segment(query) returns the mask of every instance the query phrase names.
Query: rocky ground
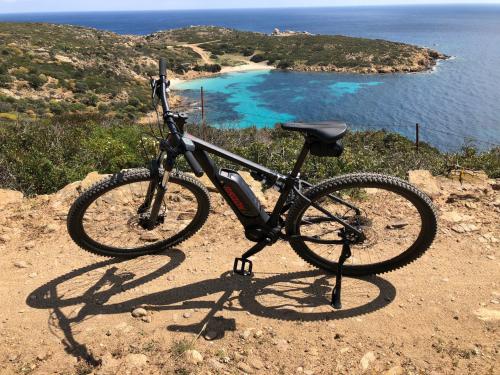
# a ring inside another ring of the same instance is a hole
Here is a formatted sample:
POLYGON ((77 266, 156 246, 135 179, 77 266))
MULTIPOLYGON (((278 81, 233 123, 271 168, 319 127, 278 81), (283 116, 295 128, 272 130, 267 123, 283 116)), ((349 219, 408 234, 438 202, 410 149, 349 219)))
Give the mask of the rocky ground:
MULTIPOLYGON (((286 243, 279 243, 254 257, 254 278, 235 277, 229 272, 234 258, 250 247, 233 215, 219 197, 212 193, 213 211, 204 228, 192 238, 178 247, 158 255, 123 261, 93 256, 74 245, 66 232, 65 221, 67 209, 76 195, 100 177, 95 173, 53 195, 25 198, 19 193, 0 189, 0 299, 0 374, 362 374, 498 374, 500 275, 499 269, 500 213, 499 184, 480 175, 472 176, 472 183, 433 177, 425 172, 412 172, 409 178, 432 196, 440 215, 439 234, 433 246, 420 260, 399 271, 365 279, 344 279, 344 310, 334 311, 328 305, 333 279, 311 268, 298 258, 286 243)), ((273 196, 264 196, 270 202, 273 196)))

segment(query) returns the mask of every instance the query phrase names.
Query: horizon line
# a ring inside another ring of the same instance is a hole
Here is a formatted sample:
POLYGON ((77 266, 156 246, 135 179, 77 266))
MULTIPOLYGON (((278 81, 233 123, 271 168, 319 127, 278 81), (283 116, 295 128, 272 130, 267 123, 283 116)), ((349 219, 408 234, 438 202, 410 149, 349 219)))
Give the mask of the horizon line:
POLYGON ((403 3, 395 4, 383 4, 373 5, 369 4, 347 5, 317 6, 300 6, 278 7, 260 7, 222 8, 187 8, 183 9, 179 8, 173 9, 139 9, 109 10, 72 10, 50 11, 35 11, 13 12, 0 12, 0 15, 31 14, 41 14, 86 13, 109 13, 130 12, 179 11, 210 11, 233 10, 258 10, 281 9, 315 9, 338 8, 369 8, 392 7, 407 7, 430 6, 482 6, 487 5, 500 6, 500 3, 483 2, 479 3, 473 2, 462 3, 421 3, 407 4, 403 3))

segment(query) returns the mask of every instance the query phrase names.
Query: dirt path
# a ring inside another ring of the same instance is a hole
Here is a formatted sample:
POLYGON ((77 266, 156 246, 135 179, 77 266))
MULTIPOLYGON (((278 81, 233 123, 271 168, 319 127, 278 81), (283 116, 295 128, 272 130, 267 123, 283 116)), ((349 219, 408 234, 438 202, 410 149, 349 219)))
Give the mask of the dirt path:
POLYGON ((243 278, 229 274, 233 260, 251 245, 244 237, 239 224, 219 196, 212 194, 214 209, 204 228, 181 246, 161 254, 121 262, 92 255, 77 248, 66 233, 65 218, 68 206, 78 192, 99 177, 92 175, 82 183, 73 184, 54 195, 21 200, 14 193, 0 192, 0 300, 0 374, 7 374, 308 374, 498 374, 500 276, 499 259, 500 226, 497 219, 500 212, 500 195, 488 184, 464 186, 439 179, 435 200, 441 216, 439 235, 434 245, 420 260, 401 270, 376 277, 361 279, 346 278, 344 285, 344 310, 334 311, 328 305, 333 279, 309 267, 284 243, 280 242, 254 257, 254 278, 243 278), (145 308, 137 313, 137 319, 130 312, 139 307, 145 308))
POLYGON ((210 58, 210 54, 199 46, 198 44, 183 44, 182 47, 190 48, 191 49, 200 56, 200 57, 204 64, 213 64, 212 60, 210 58))

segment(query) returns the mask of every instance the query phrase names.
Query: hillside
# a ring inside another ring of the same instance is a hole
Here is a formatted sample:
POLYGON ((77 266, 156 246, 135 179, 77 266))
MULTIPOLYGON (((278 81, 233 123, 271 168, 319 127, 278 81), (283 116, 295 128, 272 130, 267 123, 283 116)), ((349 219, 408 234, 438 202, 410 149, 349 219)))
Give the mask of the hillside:
POLYGON ((14 120, 20 115, 29 117, 58 115, 64 113, 99 113, 119 118, 140 118, 150 110, 150 95, 147 78, 157 73, 157 61, 160 56, 167 57, 172 77, 191 77, 220 71, 224 67, 259 62, 286 69, 357 72, 361 73, 419 71, 429 69, 441 55, 435 51, 399 43, 338 36, 324 36, 296 35, 281 37, 214 27, 197 27, 161 32, 146 36, 127 36, 81 27, 33 23, 0 23, 0 118, 14 120))
POLYGON ((224 57, 233 55, 249 57, 251 61, 257 62, 264 61, 279 68, 303 71, 320 71, 366 73, 417 72, 430 69, 438 59, 446 59, 445 55, 431 49, 377 39, 360 38, 337 35, 315 35, 300 33, 270 35, 211 26, 199 26, 156 33, 150 36, 150 40, 162 40, 175 45, 194 44, 211 53, 213 61, 224 61, 224 57))
MULTIPOLYGON (((252 280, 229 274, 233 259, 250 246, 231 211, 215 193, 211 193, 213 209, 206 225, 198 234, 177 248, 157 255, 122 262, 93 256, 77 248, 66 233, 65 219, 69 205, 78 193, 101 177, 94 172, 54 194, 26 198, 16 191, 0 190, 0 297, 2 301, 0 320, 0 373, 5 374, 275 374, 321 375, 326 374, 498 374, 499 275, 498 270, 500 227, 497 218, 500 213, 499 183, 477 174, 472 184, 432 177, 427 172, 411 172, 410 179, 432 195, 440 213, 439 234, 434 244, 421 259, 404 269, 377 277, 361 279, 345 278, 343 292, 344 310, 336 311, 327 306, 334 279, 310 268, 282 241, 255 256, 252 280)), ((261 194, 269 206, 276 197, 271 190, 261 194)), ((259 186, 249 180, 256 192, 259 186)), ((384 202, 389 210, 392 202, 384 202)))

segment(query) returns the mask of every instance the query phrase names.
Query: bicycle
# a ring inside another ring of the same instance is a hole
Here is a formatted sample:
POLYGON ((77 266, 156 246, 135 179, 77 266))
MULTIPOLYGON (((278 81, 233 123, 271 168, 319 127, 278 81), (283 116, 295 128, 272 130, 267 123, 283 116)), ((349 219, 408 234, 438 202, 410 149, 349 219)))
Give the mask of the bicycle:
POLYGON ((303 260, 324 271, 337 274, 331 304, 334 308, 341 309, 341 284, 343 275, 360 276, 384 273, 403 267, 420 257, 431 245, 438 230, 435 210, 429 197, 404 180, 386 175, 367 173, 357 173, 334 177, 313 186, 300 178, 300 170, 309 154, 322 157, 339 157, 343 151, 341 140, 347 130, 345 122, 333 121, 308 124, 302 123, 281 124, 282 129, 301 133, 304 137, 304 143, 291 172, 286 175, 276 172, 189 134, 184 129, 187 119, 186 115, 170 111, 168 100, 168 88, 170 84, 166 75, 166 60, 159 59, 159 79, 151 78, 152 97, 161 103, 163 123, 168 129, 168 134, 160 139, 158 155, 148 168, 124 170, 97 183, 80 195, 69 210, 67 226, 69 234, 80 247, 93 253, 106 256, 133 257, 160 252, 179 244, 195 234, 207 220, 210 209, 210 199, 207 189, 198 179, 174 169, 176 159, 183 154, 195 177, 205 174, 232 209, 243 226, 246 238, 256 244, 234 261, 233 272, 247 277, 252 274, 253 263, 249 258, 279 240, 286 240, 303 260), (250 170, 252 176, 266 187, 275 187, 280 193, 272 211, 267 211, 237 171, 216 166, 209 154, 215 155, 250 170), (125 229, 123 234, 118 234, 118 229, 125 229))

